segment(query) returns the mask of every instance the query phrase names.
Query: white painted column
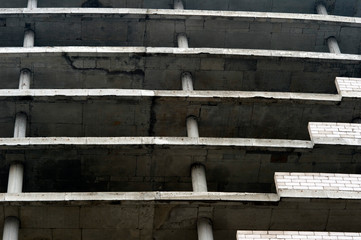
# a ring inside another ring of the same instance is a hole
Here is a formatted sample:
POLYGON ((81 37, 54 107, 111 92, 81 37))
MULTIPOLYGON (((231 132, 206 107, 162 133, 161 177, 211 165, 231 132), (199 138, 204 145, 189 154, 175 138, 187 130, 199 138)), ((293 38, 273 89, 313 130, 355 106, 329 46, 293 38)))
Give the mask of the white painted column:
POLYGON ((19 219, 15 217, 8 217, 5 219, 3 235, 3 240, 18 240, 20 223, 19 219))
POLYGON ((186 48, 190 47, 188 45, 188 40, 186 34, 182 33, 177 35, 178 48, 186 48))
POLYGON ((213 240, 213 233, 211 220, 207 218, 199 218, 197 222, 197 228, 198 236, 198 240, 213 240))
POLYGON ((335 53, 340 54, 341 52, 337 41, 335 37, 331 37, 327 39, 327 42, 330 53, 335 53))
POLYGON ((34 9, 32 8, 37 8, 37 0, 28 0, 27 8, 34 9))
MULTIPOLYGON (((341 52, 337 41, 335 37, 331 37, 327 39, 328 49, 329 47, 329 52, 332 53, 340 54, 341 52)), ((321 15, 328 15, 328 13, 326 7, 321 3, 317 5, 316 9, 318 14, 321 15)))
POLYGON ((188 137, 192 137, 196 138, 199 137, 198 126, 197 122, 196 117, 192 116, 188 116, 190 117, 187 117, 186 121, 187 129, 187 133, 188 137))
POLYGON ((181 77, 182 83, 182 89, 185 91, 192 91, 194 90, 193 86, 193 82, 191 73, 187 72, 183 72, 181 77))
MULTIPOLYGON (((10 166, 8 180, 7 193, 21 193, 23 186, 23 179, 24 169, 23 164, 17 162, 13 162, 10 166)), ((10 216, 5 219, 3 233, 3 240, 18 240, 19 234, 20 220, 16 217, 10 216)), ((15 115, 14 138, 22 138, 26 137, 27 115, 24 113, 20 112, 15 115)), ((19 82, 19 89, 29 89, 30 87, 31 75, 30 71, 26 69, 22 69, 20 73, 19 82)), ((27 30, 24 34, 24 38, 23 47, 33 47, 35 35, 33 31, 27 30)), ((28 0, 28 8, 37 8, 37 0, 28 0)))
POLYGON ((323 15, 328 15, 328 13, 326 7, 321 3, 317 5, 316 8, 318 14, 323 15))
POLYGON ((23 47, 33 47, 34 45, 35 33, 31 30, 27 30, 26 32, 25 30, 24 36, 23 47))
POLYGON ((208 191, 207 186, 206 175, 206 171, 204 165, 200 164, 196 164, 192 166, 191 172, 192 182, 193 192, 206 192, 208 191))
POLYGON ((184 9, 184 6, 182 0, 174 0, 174 9, 179 9, 180 10, 184 9))

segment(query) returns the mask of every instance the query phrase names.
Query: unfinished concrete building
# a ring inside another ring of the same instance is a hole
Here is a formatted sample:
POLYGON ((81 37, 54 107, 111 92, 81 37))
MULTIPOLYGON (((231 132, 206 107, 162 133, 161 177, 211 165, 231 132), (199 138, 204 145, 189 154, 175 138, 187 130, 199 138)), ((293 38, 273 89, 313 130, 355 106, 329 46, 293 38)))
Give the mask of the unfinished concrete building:
POLYGON ((361 118, 361 17, 361 0, 187 0, 4 0, 0 0, 0 234, 4 240, 197 240, 289 240, 361 240, 361 234, 361 118))

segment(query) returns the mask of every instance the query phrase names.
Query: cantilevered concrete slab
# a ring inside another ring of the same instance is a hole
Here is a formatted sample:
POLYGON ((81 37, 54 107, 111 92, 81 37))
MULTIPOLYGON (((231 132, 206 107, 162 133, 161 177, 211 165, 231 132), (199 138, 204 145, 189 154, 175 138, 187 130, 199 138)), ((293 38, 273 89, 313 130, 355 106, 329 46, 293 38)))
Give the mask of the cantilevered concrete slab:
POLYGON ((144 138, 32 138, 16 139, 12 138, 0 139, 1 180, 0 191, 5 191, 8 173, 7 169, 8 163, 14 160, 25 162, 25 173, 24 192, 43 191, 155 191, 161 190, 170 191, 191 191, 190 166, 195 163, 202 163, 206 166, 208 187, 209 191, 218 191, 237 192, 241 191, 254 192, 275 192, 273 176, 275 172, 285 171, 298 172, 353 173, 360 173, 361 157, 359 146, 318 145, 314 146, 308 141, 257 139, 186 138, 144 138))
POLYGON ((32 71, 34 80, 31 88, 115 88, 158 89, 177 90, 181 89, 180 77, 182 72, 188 71, 193 74, 195 90, 235 90, 301 92, 336 93, 334 82, 335 77, 360 77, 361 55, 356 55, 287 51, 236 49, 194 48, 187 49, 169 48, 119 47, 35 47, 31 48, 0 48, 0 77, 2 81, 2 88, 17 88, 20 69, 27 68, 32 71))
MULTIPOLYGON (((303 0, 305 1, 291 0, 286 1, 278 0, 264 0, 260 1, 238 0, 226 0, 221 2, 214 0, 210 0, 205 2, 201 0, 184 0, 185 9, 221 10, 246 11, 275 12, 305 13, 314 14, 316 5, 319 1, 313 0, 303 0)), ((38 2, 38 7, 95 7, 118 8, 146 8, 169 9, 173 9, 173 0, 98 0, 94 1, 84 0, 65 0, 61 1, 51 0, 43 0, 38 2)), ((360 16, 360 2, 356 0, 350 0, 346 1, 338 0, 333 0, 329 1, 323 1, 330 14, 350 16, 360 16)), ((14 1, 2 2, 0 3, 0 7, 25 8, 27 1, 25 0, 12 0, 14 1)))
POLYGON ((361 28, 361 19, 337 16, 276 13, 244 12, 228 12, 193 10, 194 11, 170 10, 131 9, 110 9, 106 8, 96 9, 63 8, 55 9, 41 8, 37 9, 0 9, 0 17, 4 26, 0 28, 0 46, 13 47, 22 45, 25 25, 36 31, 35 46, 133 46, 170 47, 176 47, 177 35, 184 32, 187 36, 190 47, 242 48, 328 52, 327 39, 332 36, 338 40, 342 53, 360 54, 361 28))
POLYGON ((361 103, 360 99, 341 99, 341 95, 302 93, 213 91, 160 91, 138 90, 102 89, 49 90, 0 90, 0 137, 12 137, 16 112, 24 112, 29 116, 27 137, 106 137, 129 136, 186 136, 186 117, 192 115, 198 118, 200 136, 206 137, 266 138, 310 140, 307 128, 309 122, 349 122, 360 116, 361 103))
MULTIPOLYGON (((361 207, 360 200, 301 199, 289 198, 284 198, 277 202, 271 199, 266 199, 262 202, 249 200, 237 201, 229 201, 209 200, 193 201, 181 195, 177 198, 171 198, 167 201, 166 193, 139 193, 125 198, 120 194, 112 200, 90 200, 92 193, 74 194, 68 194, 68 200, 59 199, 63 194, 52 194, 42 193, 35 195, 21 194, 17 196, 1 195, 8 199, 1 201, 0 212, 0 225, 6 215, 19 216, 21 223, 20 235, 21 239, 32 239, 37 238, 54 240, 58 239, 93 240, 103 238, 114 240, 119 238, 132 240, 145 239, 197 240, 196 223, 198 217, 207 217, 212 220, 215 239, 234 240, 238 229, 257 230, 332 231, 349 231, 360 232, 359 218, 361 207), (143 200, 151 195, 156 195, 155 200, 143 200)), ((98 193, 105 198, 111 194, 98 193)))

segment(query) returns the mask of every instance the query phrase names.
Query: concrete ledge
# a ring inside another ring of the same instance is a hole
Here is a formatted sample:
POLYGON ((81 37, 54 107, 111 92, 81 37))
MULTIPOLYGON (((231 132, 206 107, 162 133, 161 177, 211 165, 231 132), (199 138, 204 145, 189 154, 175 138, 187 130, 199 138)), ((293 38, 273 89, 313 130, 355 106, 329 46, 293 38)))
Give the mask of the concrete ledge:
POLYGON ((273 202, 279 201, 279 198, 277 194, 267 193, 237 193, 215 192, 200 193, 186 192, 101 192, 77 193, 32 193, 10 194, 6 193, 4 194, 0 194, 0 202, 31 202, 36 201, 40 202, 67 201, 137 201, 238 201, 250 201, 273 202))
POLYGON ((245 147, 274 148, 290 148, 311 149, 312 145, 311 141, 289 140, 268 139, 226 138, 198 138, 176 137, 97 137, 82 137, 78 138, 60 137, 51 137, 47 138, 0 138, 0 148, 4 148, 9 149, 9 147, 21 148, 24 147, 54 147, 58 145, 91 146, 97 146, 134 145, 178 145, 209 146, 245 147))
POLYGON ((305 173, 297 172, 299 173, 275 172, 275 182, 277 191, 280 197, 310 198, 355 199, 361 199, 361 175, 353 174, 342 174, 320 173, 305 173))
POLYGON ((237 240, 256 240, 262 239, 267 240, 276 239, 289 240, 293 239, 298 240, 306 239, 315 240, 347 240, 345 239, 352 240, 361 240, 361 233, 355 232, 328 232, 296 231, 250 231, 238 230, 237 233, 237 240))
POLYGON ((245 91, 188 91, 146 90, 120 89, 32 89, 28 90, 6 89, 0 89, 0 98, 13 97, 34 97, 38 98, 55 97, 60 96, 77 98, 78 97, 106 97, 110 96, 121 97, 153 97, 192 98, 198 98, 207 99, 207 101, 219 101, 219 98, 226 99, 245 99, 258 98, 284 100, 315 101, 327 101, 336 102, 341 101, 341 96, 334 94, 297 93, 283 92, 267 92, 245 91))
POLYGON ((146 54, 155 55, 159 54, 176 55, 183 55, 189 57, 193 54, 195 56, 201 54, 213 55, 232 56, 266 57, 277 58, 281 57, 286 58, 312 59, 319 60, 340 60, 353 62, 357 62, 361 61, 361 56, 354 54, 345 54, 325 53, 298 51, 274 50, 246 49, 209 48, 188 48, 184 49, 180 48, 160 47, 100 47, 70 46, 68 47, 34 47, 30 48, 16 47, 5 47, 0 48, 0 54, 5 57, 10 56, 16 57, 25 56, 63 56, 65 52, 72 57, 80 56, 95 57, 100 57, 109 55, 126 54, 146 54))

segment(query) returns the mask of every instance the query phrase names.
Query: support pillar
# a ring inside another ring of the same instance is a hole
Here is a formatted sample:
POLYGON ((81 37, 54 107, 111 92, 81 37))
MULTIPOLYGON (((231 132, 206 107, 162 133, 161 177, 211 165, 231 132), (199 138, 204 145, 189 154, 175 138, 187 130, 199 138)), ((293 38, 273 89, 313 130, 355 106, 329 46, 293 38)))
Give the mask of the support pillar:
POLYGON ((328 15, 328 13, 326 7, 321 3, 316 6, 317 14, 324 15, 328 15))
POLYGON ((196 138, 199 137, 198 126, 197 122, 196 117, 192 116, 188 116, 190 117, 187 117, 186 121, 187 129, 187 133, 188 137, 192 137, 196 138))
POLYGON ((28 0, 27 8, 34 9, 32 8, 37 8, 37 0, 28 0))
POLYGON ((330 53, 334 53, 339 54, 341 53, 338 43, 335 37, 331 37, 327 39, 327 42, 330 53))
POLYGON ((182 89, 185 91, 192 91, 194 90, 193 86, 193 82, 191 73, 187 72, 183 72, 181 77, 182 83, 182 89))
MULTIPOLYGON (((7 193, 21 193, 23 186, 23 179, 24 169, 23 164, 17 162, 13 162, 10 166, 9 172, 7 193)), ((3 240, 18 240, 19 234, 20 220, 16 217, 10 216, 5 219, 3 233, 3 240)), ((15 115, 14 138, 22 138, 26 137, 27 115, 24 113, 20 112, 15 115)), ((30 87, 31 75, 30 71, 26 69, 22 69, 20 73, 19 84, 19 89, 29 89, 30 87)), ((24 38, 23 47, 34 47, 34 37, 35 35, 33 31, 27 30, 24 34, 24 38)), ((37 8, 37 0, 28 0, 28 8, 37 8)))
POLYGON ((5 219, 3 235, 3 240, 18 240, 20 223, 19 219, 15 217, 8 217, 5 219))
POLYGON ((174 0, 174 9, 181 10, 185 9, 184 8, 184 6, 182 0, 174 0))
MULTIPOLYGON (((338 43, 335 37, 331 37, 327 39, 327 43, 329 50, 330 53, 334 53, 339 54, 341 53, 338 43)), ((321 15, 328 15, 328 13, 326 7, 321 3, 317 5, 316 9, 318 14, 321 15)))
POLYGON ((198 236, 198 240, 211 240, 215 239, 213 237, 212 224, 210 219, 206 218, 199 218, 197 222, 197 228, 198 236))
POLYGON ((200 164, 196 164, 192 166, 191 171, 192 182, 193 192, 207 192, 208 190, 207 188, 206 173, 204 165, 200 164))
POLYGON ((177 36, 178 47, 181 48, 186 48, 190 47, 188 45, 188 40, 186 34, 182 33, 177 36))

